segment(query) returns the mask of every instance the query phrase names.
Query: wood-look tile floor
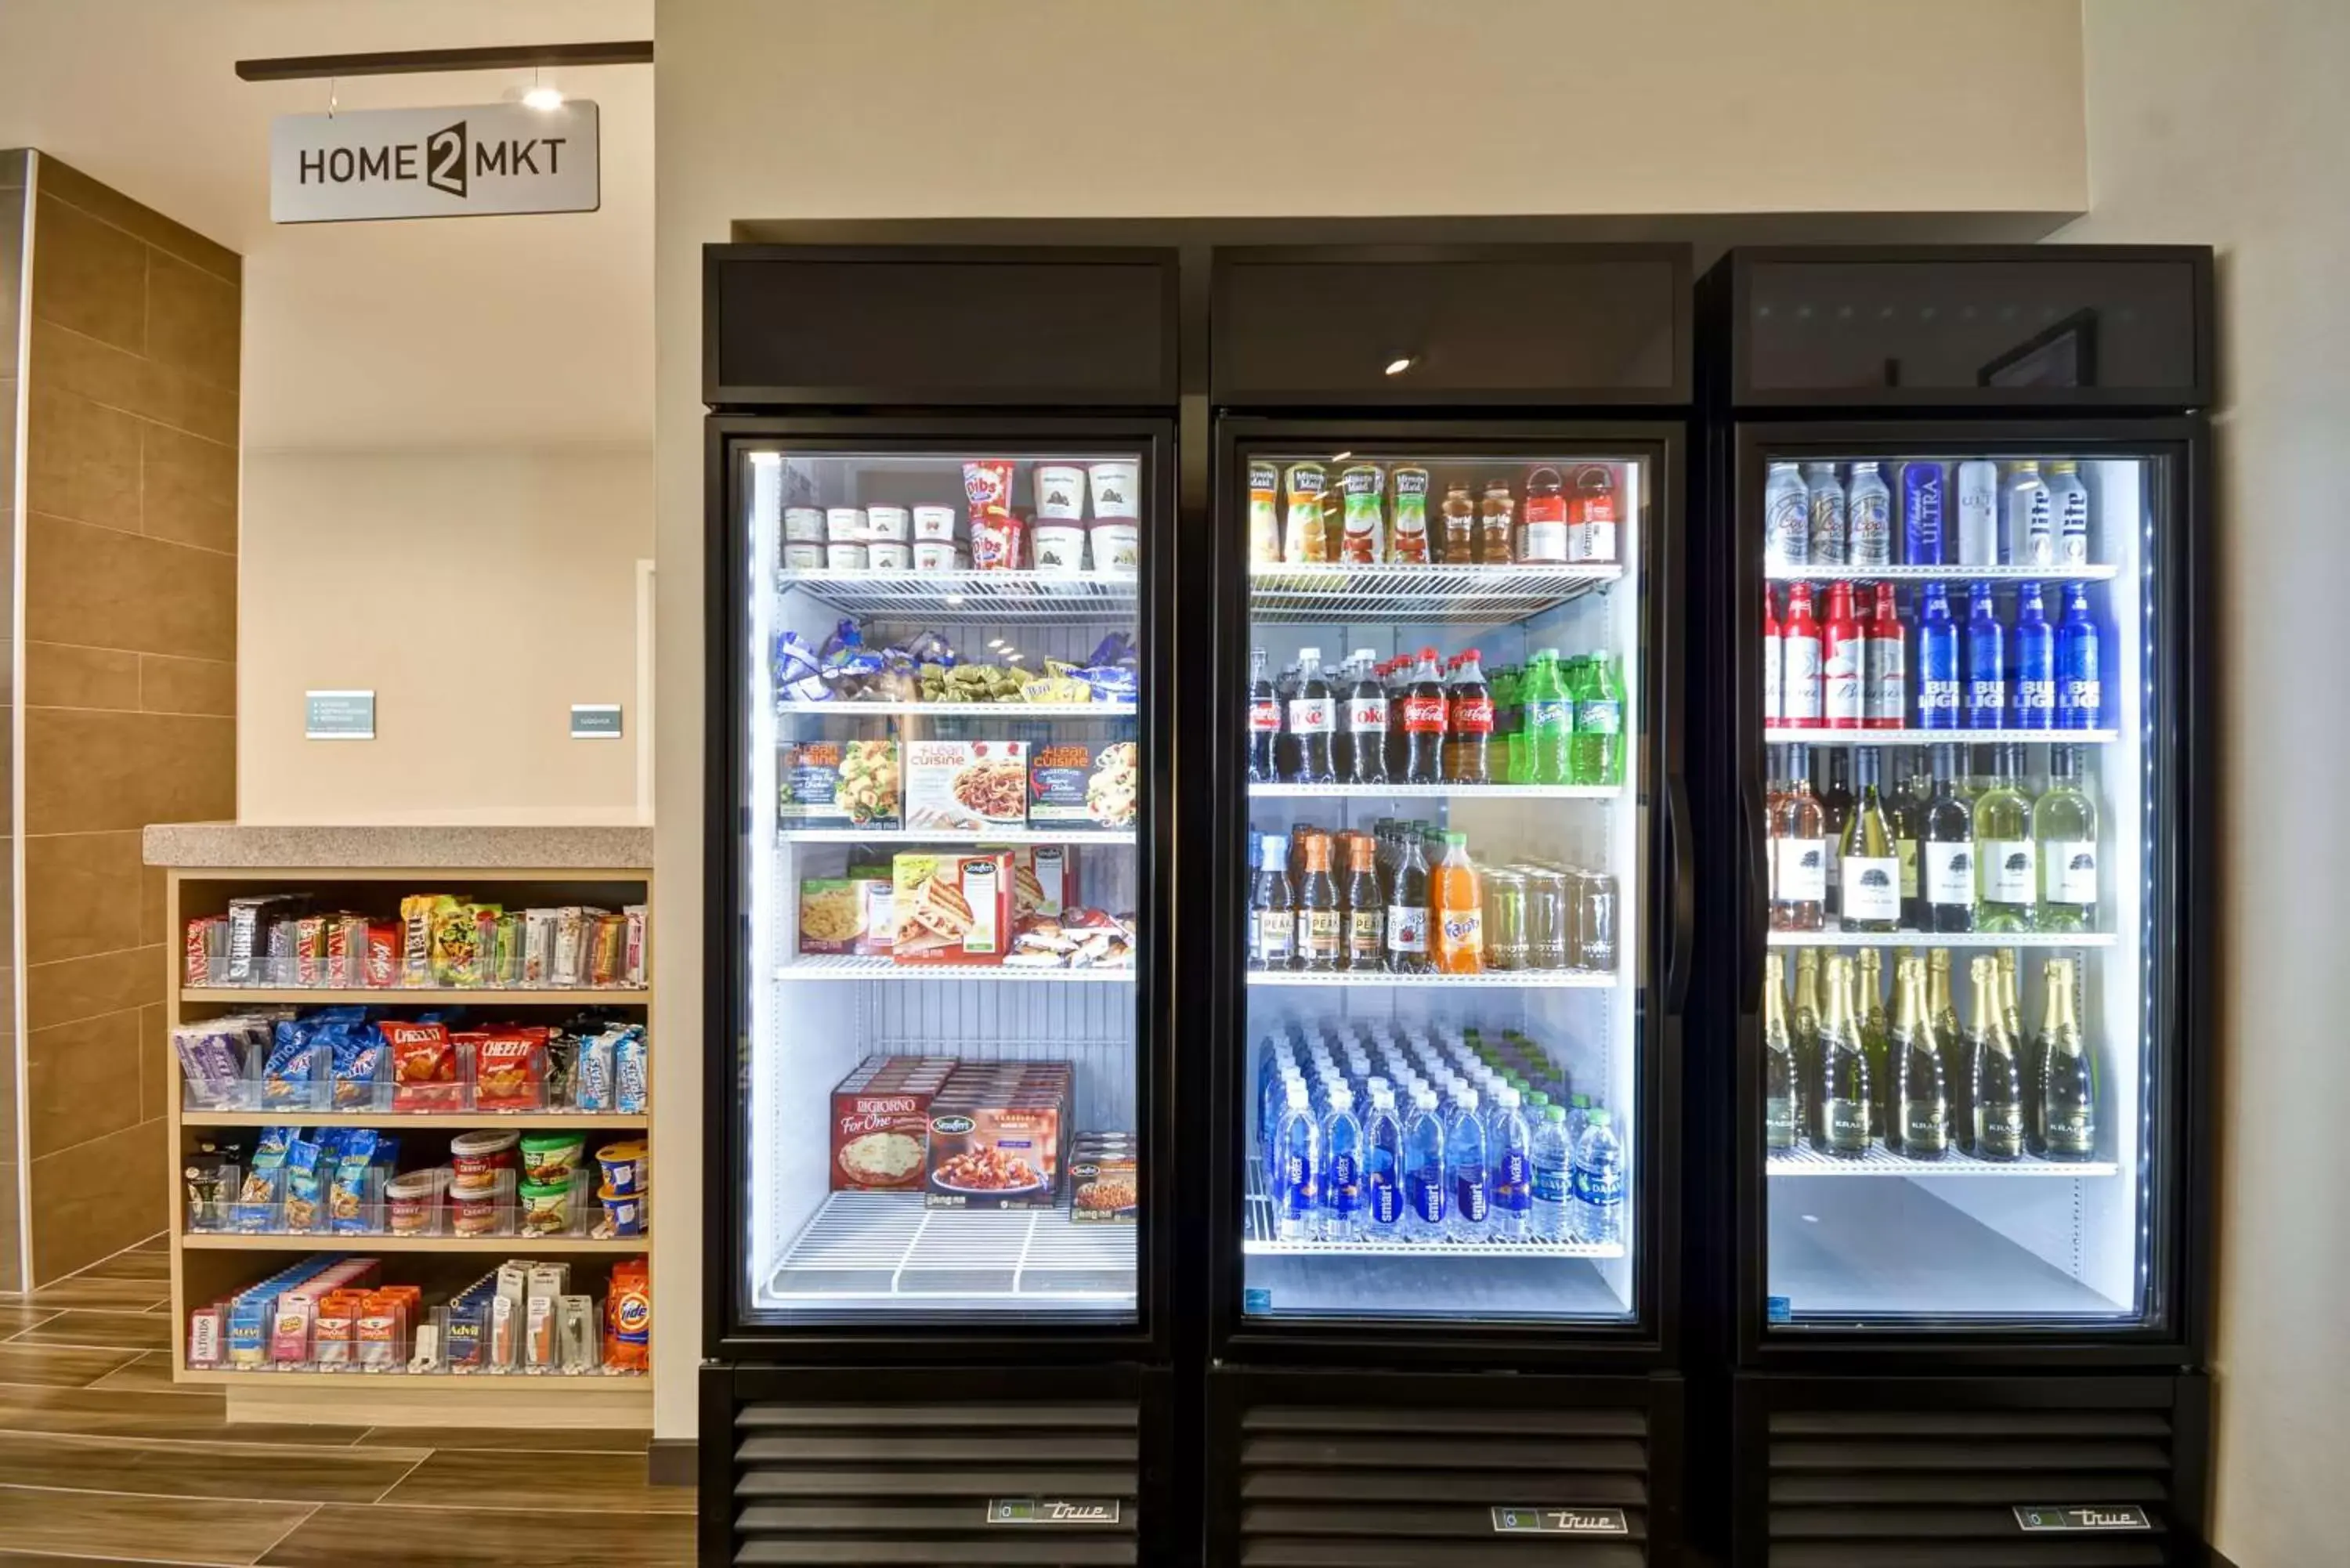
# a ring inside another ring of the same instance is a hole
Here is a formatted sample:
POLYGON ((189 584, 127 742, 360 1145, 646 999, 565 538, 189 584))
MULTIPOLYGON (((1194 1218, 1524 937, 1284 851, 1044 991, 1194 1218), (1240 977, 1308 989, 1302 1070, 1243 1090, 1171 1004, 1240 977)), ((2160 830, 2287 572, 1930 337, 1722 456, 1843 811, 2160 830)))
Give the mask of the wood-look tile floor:
POLYGON ((646 1568, 689 1568, 693 1560, 693 1491, 645 1484, 647 1433, 229 1424, 222 1389, 172 1386, 166 1262, 159 1238, 30 1295, 0 1296, 0 1568, 92 1568, 93 1564, 181 1564, 210 1568, 491 1568, 593 1561, 646 1568))

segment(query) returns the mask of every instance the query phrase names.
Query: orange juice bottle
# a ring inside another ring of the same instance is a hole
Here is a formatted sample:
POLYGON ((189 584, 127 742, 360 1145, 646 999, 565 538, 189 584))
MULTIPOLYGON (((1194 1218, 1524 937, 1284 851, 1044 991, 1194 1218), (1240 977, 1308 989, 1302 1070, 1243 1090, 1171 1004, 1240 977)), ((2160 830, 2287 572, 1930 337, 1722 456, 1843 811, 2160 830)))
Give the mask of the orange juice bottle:
POLYGON ((1447 832, 1445 855, 1434 876, 1432 934, 1435 967, 1440 972, 1475 973, 1482 971, 1482 902, 1481 878, 1469 859, 1465 833, 1447 832))

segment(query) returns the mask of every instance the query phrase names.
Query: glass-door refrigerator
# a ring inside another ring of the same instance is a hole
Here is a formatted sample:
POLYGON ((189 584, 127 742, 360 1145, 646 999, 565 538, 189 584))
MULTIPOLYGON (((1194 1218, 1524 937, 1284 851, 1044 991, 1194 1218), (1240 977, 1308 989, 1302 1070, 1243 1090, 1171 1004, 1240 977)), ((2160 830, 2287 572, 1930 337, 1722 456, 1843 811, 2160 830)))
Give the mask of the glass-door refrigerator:
POLYGON ((1735 794, 1706 880, 1731 927, 1721 982, 1737 987, 1709 1069, 1734 1081, 1739 1562, 1845 1561, 2168 1562, 2200 1523, 2209 1064, 2208 691, 2209 253, 2054 247, 2045 249, 1733 252, 1708 283, 1726 359, 1710 613, 1731 641, 1715 659, 1735 794))
POLYGON ((1440 1563, 1589 1544, 1614 1561, 1671 1560, 1678 1532, 1679 1397, 1662 1307, 1674 1281, 1676 1008, 1690 945, 1672 839, 1689 825, 1679 796, 1676 639, 1686 258, 1679 251, 1521 246, 1444 252, 1294 250, 1220 252, 1215 275, 1216 822, 1210 913, 1217 1021, 1207 1106, 1218 1244, 1211 1259, 1209 1561, 1440 1563))
POLYGON ((1172 261, 1159 254, 720 247, 710 255, 708 961, 709 1133, 703 1542, 706 1561, 1153 1560, 1176 1528, 1161 1491, 1167 1469, 1169 759, 1173 459, 1172 261))

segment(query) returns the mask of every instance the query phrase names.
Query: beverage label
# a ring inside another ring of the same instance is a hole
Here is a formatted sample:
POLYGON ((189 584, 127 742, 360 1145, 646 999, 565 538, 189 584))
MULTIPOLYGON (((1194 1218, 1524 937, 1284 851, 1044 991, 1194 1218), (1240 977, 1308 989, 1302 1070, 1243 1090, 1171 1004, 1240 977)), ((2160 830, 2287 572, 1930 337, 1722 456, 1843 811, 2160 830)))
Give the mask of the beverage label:
POLYGON ((2086 564, 2088 557, 2088 496, 2085 489, 2076 482, 2065 490, 2058 523, 2058 557, 2064 564, 2086 564))
POLYGON ((1841 913, 1847 921, 1896 921, 1899 919, 1901 872, 1899 858, 1848 857, 1842 861, 1840 869, 1841 913))
POLYGON ((1960 699, 1960 682, 1955 679, 1939 680, 1929 678, 1921 680, 1918 700, 1920 728, 1956 728, 1960 699))
POLYGON ((1990 1158, 2016 1157, 2022 1152, 2023 1134, 2020 1107, 2013 1105, 1992 1105, 1978 1102, 1974 1109, 1974 1133, 1978 1154, 1990 1158))
POLYGON ((1824 1122, 1829 1145, 1837 1147, 1866 1147, 1870 1139, 1870 1104, 1865 1099, 1833 1097, 1825 1100, 1824 1106, 1824 1122))
POLYGON ((1924 872, 1925 898, 1929 904, 1947 906, 1972 906, 1975 893, 1974 846, 1969 842, 1927 842, 1921 846, 1924 872))
POLYGON ((1290 730, 1295 733, 1304 735, 1330 733, 1334 728, 1336 705, 1333 699, 1325 697, 1311 699, 1301 698, 1290 700, 1288 706, 1290 730))
POLYGON ((1831 727, 1846 728, 1859 727, 1862 718, 1862 644, 1857 637, 1831 640, 1825 666, 1824 696, 1826 721, 1831 727))
POLYGON ((1854 566, 1879 566, 1890 565, 1889 493, 1883 488, 1856 489, 1849 512, 1848 562, 1854 566))
POLYGON ((2095 1147, 2094 1123, 2086 1106, 2059 1110, 2053 1106, 2044 1129, 2044 1141, 2050 1153, 2085 1158, 2093 1154, 2095 1147))
POLYGON ((1783 709, 1784 722, 1794 725, 1817 722, 1821 715, 1820 644, 1817 639, 1790 636, 1784 639, 1783 651, 1784 692, 1783 709))
POLYGON ((1895 845, 1899 868, 1900 896, 1904 901, 1916 900, 1920 895, 1919 842, 1912 839, 1898 839, 1895 845))
POLYGON ((1357 464, 1343 470, 1339 477, 1344 530, 1341 544, 1341 559, 1351 564, 1376 564, 1385 560, 1386 547, 1381 471, 1374 465, 1357 464))
POLYGON ((2007 688, 2004 680, 1970 680, 1966 686, 1967 713, 1970 727, 1997 729, 2004 724, 2007 703, 2007 688))
POLYGON ((1495 1207, 1509 1214, 1523 1214, 1531 1207, 1531 1184, 1527 1158, 1523 1150, 1505 1150, 1494 1165, 1492 1186, 1492 1199, 1495 1207))
POLYGON ((1365 1208, 1371 1222, 1380 1227, 1393 1227, 1401 1218, 1402 1197, 1391 1168, 1375 1163, 1368 1171, 1364 1181, 1365 1208))
POLYGON ((1533 1167, 1531 1181, 1532 1192, 1535 1201, 1546 1203, 1564 1203, 1569 1196, 1569 1173, 1565 1167, 1546 1165, 1533 1167))
POLYGON ((1613 1207, 1620 1204, 1623 1195, 1623 1168, 1619 1164, 1598 1168, 1578 1164, 1573 1173, 1570 1184, 1571 1195, 1579 1202, 1596 1207, 1613 1207))
POLYGON ((1948 1148, 1950 1135, 1947 1106, 1941 1103, 1913 1101, 1904 1104, 1903 1137, 1906 1148, 1920 1151, 1948 1148))
POLYGON ((1389 905, 1387 914, 1387 948, 1391 952, 1420 954, 1428 950, 1427 909, 1417 906, 1389 905))
POLYGON ((1489 1215, 1490 1191, 1486 1170, 1482 1166, 1460 1166, 1453 1172, 1451 1196, 1456 1212, 1464 1223, 1474 1225, 1484 1223, 1489 1215))
POLYGON ((1252 700, 1249 710, 1249 726, 1252 733, 1278 733, 1282 727, 1281 705, 1276 700, 1270 698, 1252 700))
POLYGON ((1253 905, 1247 909, 1247 926, 1246 950, 1252 955, 1259 952, 1261 917, 1261 911, 1253 905))
POLYGON ((1439 930, 1440 948, 1448 951, 1457 950, 1482 953, 1482 909, 1471 909, 1467 910, 1451 909, 1443 911, 1439 930))
POLYGON ((2064 682, 2059 694, 2060 708, 2074 721, 2066 727, 2094 728, 2101 712, 2102 701, 2102 681, 2096 679, 2068 679, 2064 682))
POLYGON ((1346 939, 1347 950, 1353 958, 1376 960, 1384 948, 1385 918, 1381 909, 1356 909, 1347 915, 1346 939))
POLYGON ((1528 702, 1524 709, 1527 730, 1538 736, 1564 736, 1572 731, 1573 705, 1563 699, 1542 699, 1528 702))
POLYGON ((1430 556, 1427 525, 1427 498, 1430 476, 1424 468, 1408 467, 1396 469, 1391 475, 1394 499, 1390 549, 1391 558, 1398 564, 1429 564, 1430 556))
POLYGON ((2048 902, 2085 907, 2095 903, 2098 881, 2096 846, 2093 841, 2051 841, 2043 845, 2043 895, 2048 902))
POLYGON ((1778 723, 1782 716, 1783 685, 1783 642, 1780 637, 1766 632, 1763 640, 1763 718, 1766 725, 1778 723))
POLYGON ((2050 728, 2055 703, 2055 683, 2053 679, 2025 679, 2017 682, 2016 704, 2018 728, 2050 728))
POLYGON ((1529 493, 1521 514, 1523 547, 1521 560, 1533 563, 1555 564, 1569 561, 1575 530, 1570 528, 1566 497, 1556 493, 1539 495, 1529 493))
POLYGON ((1809 515, 1806 492, 1798 484, 1771 493, 1766 501, 1766 556, 1773 565, 1800 566, 1809 563, 1809 515))
POLYGON ((1361 1208, 1363 1193, 1359 1162, 1353 1154, 1334 1153, 1329 1160, 1326 1206, 1333 1216, 1350 1220, 1361 1208))
POLYGON ((1274 462, 1252 462, 1248 472, 1251 560, 1253 564, 1276 564, 1281 558, 1281 533, 1277 494, 1278 471, 1274 462))
POLYGON ((1283 560, 1288 564, 1321 563, 1329 559, 1323 509, 1323 494, 1326 485, 1326 471, 1318 463, 1293 464, 1286 472, 1287 504, 1283 542, 1283 560))
POLYGON ((1441 1225, 1446 1218, 1447 1204, 1443 1183, 1435 1171, 1423 1169, 1412 1171, 1407 1179, 1408 1194, 1412 1212, 1418 1220, 1430 1225, 1441 1225))
POLYGON ((1310 1219, 1317 1209, 1319 1197, 1312 1161, 1304 1155, 1292 1152, 1284 1156, 1279 1176, 1278 1187, 1284 1219, 1303 1221, 1310 1219))
POLYGON ((1869 638, 1864 640, 1866 658, 1864 718, 1877 727, 1899 728, 1905 716, 1907 697, 1906 649, 1900 639, 1869 638))
POLYGON ((1933 462, 1914 462, 1902 465, 1902 483, 1906 565, 1940 565, 1944 559, 1944 498, 1942 465, 1933 462))
POLYGON ((1572 562, 1612 562, 1617 557, 1617 518, 1614 494, 1610 493, 1582 493, 1570 504, 1566 557, 1572 562))
POLYGON ((1295 939, 1295 916, 1290 910, 1265 909, 1258 912, 1256 956, 1268 966, 1286 967, 1293 952, 1295 939))
POLYGON ((1772 1147, 1793 1147, 1796 1122, 1794 1101, 1786 1096, 1765 1097, 1765 1122, 1766 1142, 1772 1147))
POLYGON ((1406 695, 1402 701, 1403 728, 1409 732, 1442 733, 1446 726, 1447 702, 1442 695, 1406 695))
POLYGON ((1493 729, 1494 711, 1490 696, 1456 696, 1450 701, 1450 721, 1451 732, 1460 734, 1490 734, 1493 729))
POLYGON ((1298 936, 1302 945, 1302 956, 1309 961, 1330 961, 1334 962, 1338 950, 1340 936, 1340 912, 1334 909, 1304 909, 1298 936))
POLYGON ((1778 838, 1776 898, 1782 902, 1821 902, 1825 900, 1827 856, 1825 840, 1821 838, 1778 838))
POLYGON ((1984 898, 1988 902, 2028 906, 2036 901, 2038 887, 2035 846, 2031 840, 1984 840, 1980 843, 1978 858, 1984 898))
POLYGON ((1357 699, 1349 698, 1347 707, 1347 722, 1348 730, 1354 733, 1375 732, 1383 733, 1388 726, 1388 705, 1385 698, 1357 699))
POLYGON ((1576 702, 1575 712, 1575 726, 1576 732, 1582 734, 1612 735, 1619 733, 1621 725, 1621 709, 1619 701, 1610 699, 1588 699, 1576 702))
POLYGON ((1846 498, 1841 489, 1831 481, 1812 488, 1809 499, 1809 563, 1839 566, 1846 562, 1847 525, 1846 498))

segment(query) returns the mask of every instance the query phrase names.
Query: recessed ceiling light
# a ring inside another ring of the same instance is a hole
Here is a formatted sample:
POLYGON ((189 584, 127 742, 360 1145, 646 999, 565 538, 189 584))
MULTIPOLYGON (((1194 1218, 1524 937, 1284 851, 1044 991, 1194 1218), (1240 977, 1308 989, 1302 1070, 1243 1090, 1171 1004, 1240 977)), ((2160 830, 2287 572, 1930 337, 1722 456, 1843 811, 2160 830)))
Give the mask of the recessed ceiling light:
POLYGON ((1411 368, 1416 361, 1412 356, 1403 356, 1392 359, 1384 367, 1384 374, 1390 377, 1400 375, 1411 368))

